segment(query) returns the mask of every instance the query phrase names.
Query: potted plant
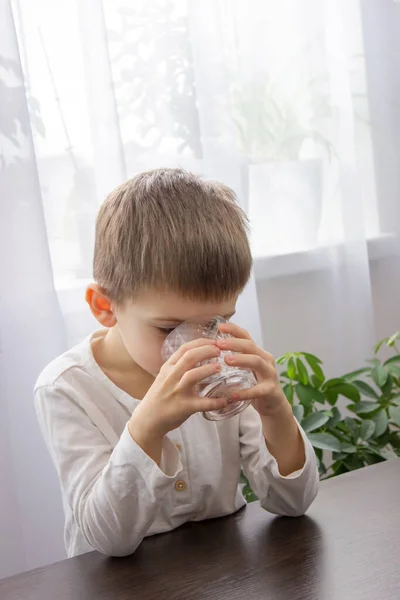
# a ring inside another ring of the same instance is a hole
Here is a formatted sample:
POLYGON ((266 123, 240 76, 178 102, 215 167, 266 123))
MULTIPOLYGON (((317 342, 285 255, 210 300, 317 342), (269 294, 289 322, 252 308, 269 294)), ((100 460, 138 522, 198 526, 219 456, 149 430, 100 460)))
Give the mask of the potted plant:
MULTIPOLYGON (((287 353, 276 361, 283 369, 280 376, 284 392, 292 406, 294 414, 307 434, 316 452, 321 480, 376 463, 400 456, 400 353, 397 345, 400 338, 400 330, 390 337, 379 341, 375 348, 375 355, 364 367, 338 377, 327 379, 324 374, 322 361, 314 355, 304 352, 287 353), (380 357, 384 349, 391 350, 391 356, 385 359, 380 357)), ((249 502, 256 499, 246 479, 242 475, 242 481, 245 485, 243 491, 249 502)))
POLYGON ((252 246, 255 255, 305 249, 316 245, 322 210, 323 184, 323 157, 331 157, 334 153, 333 145, 322 132, 321 123, 332 113, 326 89, 326 82, 324 77, 311 79, 295 77, 289 69, 283 69, 278 76, 263 75, 256 80, 245 85, 231 85, 231 110, 236 132, 236 141, 239 151, 248 160, 249 212, 253 233, 252 246))

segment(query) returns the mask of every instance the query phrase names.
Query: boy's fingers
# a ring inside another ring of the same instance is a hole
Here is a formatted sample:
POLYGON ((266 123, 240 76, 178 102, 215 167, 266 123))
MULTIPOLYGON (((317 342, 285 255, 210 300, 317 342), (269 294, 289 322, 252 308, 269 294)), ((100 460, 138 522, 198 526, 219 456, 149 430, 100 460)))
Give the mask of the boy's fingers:
POLYGON ((252 340, 235 338, 229 338, 225 339, 217 340, 217 346, 223 350, 245 353, 258 354, 257 350, 259 350, 256 345, 252 340))
POLYGON ((225 323, 220 323, 219 328, 222 333, 226 333, 238 338, 251 340, 252 339, 249 333, 244 329, 233 323, 229 322, 225 323))
POLYGON ((214 345, 204 345, 201 347, 191 349, 186 352, 173 367, 173 377, 180 380, 186 372, 192 369, 204 361, 214 359, 220 356, 221 351, 214 345))
POLYGON ((230 399, 231 400, 236 402, 244 400, 254 400, 258 398, 267 396, 271 393, 272 389, 272 384, 270 387, 265 381, 258 384, 252 388, 247 389, 238 391, 231 394, 230 399))
POLYGON ((175 365, 183 357, 185 353, 194 348, 197 348, 205 346, 216 346, 215 341, 207 338, 199 338, 188 342, 184 344, 170 357, 166 363, 170 365, 175 365))
POLYGON ((269 353, 265 351, 256 344, 253 340, 233 338, 227 338, 229 339, 217 340, 217 346, 223 350, 228 351, 237 352, 243 354, 251 354, 260 356, 262 359, 271 364, 274 364, 274 360, 273 356, 269 353))
POLYGON ((221 369, 221 365, 217 362, 212 362, 202 366, 196 367, 185 372, 181 379, 181 386, 185 388, 188 387, 194 388, 193 387, 200 382, 204 379, 212 375, 218 373, 221 369))
POLYGON ((274 371, 271 365, 265 360, 261 356, 252 354, 236 354, 225 356, 225 361, 229 366, 238 367, 251 370, 255 372, 261 379, 270 377, 274 375, 274 371))
POLYGON ((193 401, 193 412, 204 412, 220 410, 226 408, 228 405, 228 398, 194 398, 193 401))

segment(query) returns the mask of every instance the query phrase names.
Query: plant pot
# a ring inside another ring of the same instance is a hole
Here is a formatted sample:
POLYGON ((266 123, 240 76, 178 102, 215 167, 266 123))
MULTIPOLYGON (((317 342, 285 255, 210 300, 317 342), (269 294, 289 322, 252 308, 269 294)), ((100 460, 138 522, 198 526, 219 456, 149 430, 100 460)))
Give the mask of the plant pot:
POLYGON ((320 159, 293 161, 249 165, 249 215, 252 233, 251 238, 253 256, 273 255, 304 250, 315 247, 318 241, 318 234, 322 211, 322 196, 323 164, 320 159))

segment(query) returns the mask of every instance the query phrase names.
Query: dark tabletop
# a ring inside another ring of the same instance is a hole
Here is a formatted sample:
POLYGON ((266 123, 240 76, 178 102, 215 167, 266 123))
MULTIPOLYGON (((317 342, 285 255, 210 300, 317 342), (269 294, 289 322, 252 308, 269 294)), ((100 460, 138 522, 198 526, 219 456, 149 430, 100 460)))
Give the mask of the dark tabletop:
POLYGON ((262 510, 256 502, 233 516, 184 526, 171 533, 147 538, 132 557, 117 559, 108 558, 97 553, 91 553, 0 581, 0 600, 144 600, 301 600, 400 600, 400 460, 392 460, 323 482, 317 499, 306 516, 299 518, 276 518, 262 510))

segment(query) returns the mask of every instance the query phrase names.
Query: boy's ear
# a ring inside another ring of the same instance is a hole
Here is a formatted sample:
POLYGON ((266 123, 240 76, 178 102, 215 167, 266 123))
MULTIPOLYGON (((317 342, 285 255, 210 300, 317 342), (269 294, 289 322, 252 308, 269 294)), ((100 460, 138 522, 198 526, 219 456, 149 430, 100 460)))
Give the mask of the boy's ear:
POLYGON ((106 296, 99 285, 94 282, 87 287, 85 297, 93 315, 103 327, 110 328, 116 324, 116 319, 111 302, 106 296))

